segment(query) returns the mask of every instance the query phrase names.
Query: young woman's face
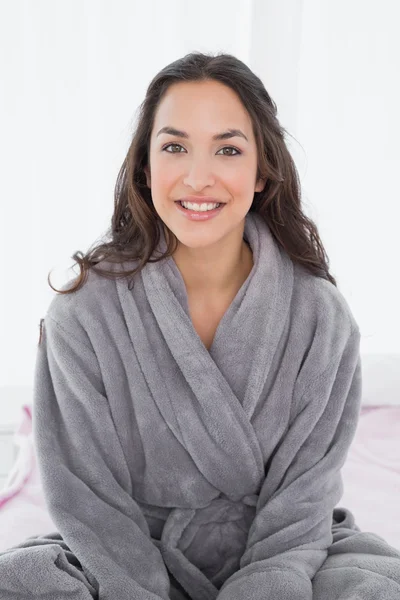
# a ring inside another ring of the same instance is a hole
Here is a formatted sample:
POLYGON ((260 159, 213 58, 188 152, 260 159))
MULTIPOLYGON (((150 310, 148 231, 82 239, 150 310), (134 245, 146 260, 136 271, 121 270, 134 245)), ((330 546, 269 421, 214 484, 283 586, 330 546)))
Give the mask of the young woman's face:
POLYGON ((257 150, 250 117, 238 97, 232 89, 216 81, 200 82, 181 82, 171 85, 157 109, 150 144, 149 168, 145 168, 147 183, 151 190, 154 207, 162 220, 182 244, 191 248, 203 248, 212 246, 218 250, 218 242, 235 232, 242 237, 245 217, 251 206, 255 192, 263 189, 265 184, 261 179, 256 183, 257 161, 257 150), (178 209, 175 201, 189 195, 210 196, 226 204, 216 217, 205 221, 190 221, 178 209), (238 135, 221 140, 213 140, 214 135, 226 132, 230 129, 240 130, 245 137, 238 135), (174 128, 182 133, 158 132, 165 127, 174 128))

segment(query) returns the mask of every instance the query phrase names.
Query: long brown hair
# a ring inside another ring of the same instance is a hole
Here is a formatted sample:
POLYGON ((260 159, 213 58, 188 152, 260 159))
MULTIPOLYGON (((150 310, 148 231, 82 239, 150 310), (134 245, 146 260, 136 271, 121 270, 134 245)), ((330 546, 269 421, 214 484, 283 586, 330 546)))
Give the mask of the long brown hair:
POLYGON ((151 133, 157 107, 171 84, 179 82, 216 80, 233 89, 239 97, 251 117, 257 148, 258 158, 257 179, 267 179, 264 189, 260 192, 255 192, 250 211, 258 213, 266 222, 274 238, 284 249, 293 261, 299 263, 313 275, 327 279, 337 287, 336 279, 329 273, 329 262, 314 222, 302 212, 299 176, 294 162, 284 140, 284 135, 288 132, 278 122, 276 105, 267 92, 261 80, 239 59, 227 53, 207 54, 194 51, 164 67, 151 81, 144 100, 139 109, 139 118, 129 149, 118 174, 114 195, 114 213, 107 234, 111 241, 103 241, 91 248, 85 255, 80 250, 71 257, 79 264, 80 272, 69 289, 57 290, 47 281, 53 290, 64 295, 78 290, 85 282, 88 270, 92 269, 107 278, 135 276, 149 262, 157 262, 172 255, 179 244, 176 236, 163 224, 167 249, 159 258, 150 259, 158 244, 160 218, 153 205, 150 189, 147 185, 144 168, 148 165, 151 133), (127 260, 140 261, 135 270, 120 272, 94 266, 102 260, 120 264, 127 260))

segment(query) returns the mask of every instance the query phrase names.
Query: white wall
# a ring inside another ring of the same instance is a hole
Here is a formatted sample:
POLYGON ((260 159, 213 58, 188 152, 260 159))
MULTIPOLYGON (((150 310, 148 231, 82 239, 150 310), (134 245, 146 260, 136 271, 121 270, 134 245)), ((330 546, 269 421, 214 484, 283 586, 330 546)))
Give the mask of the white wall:
POLYGON ((398 177, 400 166, 399 138, 400 134, 400 39, 398 32, 400 5, 396 0, 378 2, 357 0, 309 0, 304 2, 297 113, 297 136, 307 153, 307 168, 303 181, 306 193, 315 208, 320 231, 330 257, 332 269, 337 275, 342 289, 357 317, 362 334, 362 350, 373 353, 399 353, 400 342, 399 293, 398 277, 400 256, 399 243, 400 194, 398 177))
POLYGON ((115 180, 128 146, 136 112, 152 76, 165 65, 192 50, 231 52, 247 63, 260 77, 278 105, 280 120, 295 139, 287 139, 302 178, 305 211, 316 221, 340 288, 352 307, 363 334, 364 352, 399 352, 400 321, 397 315, 397 239, 399 195, 395 177, 399 169, 399 39, 395 30, 400 12, 396 0, 376 2, 356 0, 305 0, 203 1, 197 4, 183 0, 136 2, 125 0, 4 1, 0 3, 0 64, 1 68, 0 145, 2 172, 0 179, 0 249, 3 259, 0 301, 1 330, 0 397, 7 398, 10 390, 25 385, 25 396, 20 401, 29 401, 40 321, 54 293, 47 284, 47 273, 53 269, 52 280, 57 287, 71 274, 73 252, 86 249, 108 229, 112 213, 115 180))

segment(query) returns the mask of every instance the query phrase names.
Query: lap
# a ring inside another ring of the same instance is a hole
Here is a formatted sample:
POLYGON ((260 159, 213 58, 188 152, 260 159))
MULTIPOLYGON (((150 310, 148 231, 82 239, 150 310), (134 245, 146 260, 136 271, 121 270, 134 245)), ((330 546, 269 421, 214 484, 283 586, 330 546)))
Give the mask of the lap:
MULTIPOLYGON (((381 537, 371 532, 361 531, 356 524, 352 512, 344 508, 335 508, 332 520, 332 543, 328 549, 328 556, 312 580, 313 600, 377 600, 400 600, 400 551, 392 547, 381 537)), ((37 597, 55 597, 59 600, 92 600, 98 598, 98 587, 96 581, 82 565, 58 532, 52 532, 46 535, 31 536, 18 544, 0 553, 0 597, 5 600, 31 600, 33 590, 37 597)), ((171 575, 171 600, 184 600, 189 597, 171 575)))

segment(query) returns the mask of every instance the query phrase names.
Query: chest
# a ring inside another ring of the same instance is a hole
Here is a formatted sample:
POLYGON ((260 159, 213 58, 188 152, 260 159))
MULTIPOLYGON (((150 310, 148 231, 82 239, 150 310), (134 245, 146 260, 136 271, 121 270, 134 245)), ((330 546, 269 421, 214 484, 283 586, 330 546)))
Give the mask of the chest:
POLYGON ((214 305, 210 305, 200 301, 198 298, 194 299, 188 298, 189 311, 192 322, 194 328, 207 350, 210 350, 218 326, 223 316, 229 307, 232 301, 232 298, 221 301, 214 305))
POLYGON ((212 320, 207 316, 201 315, 191 315, 193 326, 196 332, 200 338, 207 350, 209 351, 211 347, 215 334, 217 328, 220 320, 214 317, 212 320))

